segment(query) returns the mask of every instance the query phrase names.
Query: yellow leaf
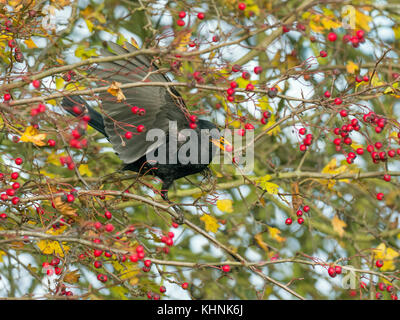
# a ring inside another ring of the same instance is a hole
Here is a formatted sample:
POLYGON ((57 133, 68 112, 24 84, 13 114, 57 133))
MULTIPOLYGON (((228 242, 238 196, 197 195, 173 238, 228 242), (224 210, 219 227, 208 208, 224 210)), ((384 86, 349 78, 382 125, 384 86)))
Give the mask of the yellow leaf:
POLYGON ((217 219, 210 215, 206 214, 203 215, 199 218, 205 223, 205 227, 206 231, 215 233, 219 230, 217 229, 221 226, 218 223, 217 219))
POLYGON ((400 39, 400 25, 395 26, 397 27, 393 27, 393 28, 395 39, 400 39))
MULTIPOLYGON (((263 126, 262 130, 265 131, 267 130, 274 125, 275 125, 276 121, 275 114, 272 113, 267 124, 264 126, 263 126)), ((276 126, 272 129, 271 129, 266 133, 269 135, 275 135, 275 136, 279 134, 280 131, 281 133, 280 125, 276 126)))
POLYGON ((348 73, 354 74, 358 69, 359 71, 359 66, 353 62, 352 61, 348 61, 347 66, 346 64, 346 69, 348 73))
MULTIPOLYGON (((43 254, 51 255, 55 255, 60 257, 64 257, 64 254, 62 249, 58 241, 45 240, 41 240, 37 242, 37 245, 43 254)), ((66 243, 63 243, 63 248, 65 252, 69 250, 69 247, 64 244, 66 243)))
POLYGON ((123 280, 128 280, 131 285, 136 285, 139 281, 138 277, 137 276, 140 271, 139 265, 128 261, 124 263, 121 263, 117 261, 113 261, 112 264, 117 272, 118 272, 118 276, 123 280))
POLYGON ((37 48, 37 46, 33 41, 32 39, 27 39, 29 40, 24 40, 25 43, 29 49, 37 48))
POLYGON ((75 270, 68 273, 64 276, 63 281, 68 283, 70 284, 74 284, 78 282, 80 277, 80 275, 78 269, 75 270))
POLYGON ((334 231, 336 231, 339 235, 341 238, 344 234, 344 229, 347 225, 342 219, 341 221, 337 215, 335 215, 333 219, 331 221, 334 231))
POLYGON ((109 88, 107 90, 109 93, 117 98, 117 102, 120 102, 126 100, 126 98, 123 93, 120 87, 121 83, 114 81, 113 81, 109 88))
POLYGON ((276 184, 270 182, 268 181, 272 178, 271 177, 270 175, 266 175, 256 180, 256 183, 264 190, 271 194, 277 194, 278 192, 279 186, 276 184))
MULTIPOLYGON (((322 169, 321 173, 325 173, 333 175, 335 175, 346 172, 347 172, 351 173, 355 171, 350 170, 348 166, 344 165, 337 167, 337 162, 336 158, 334 158, 322 169)), ((327 180, 323 179, 319 179, 321 180, 317 180, 322 184, 326 184, 330 190, 331 190, 336 183, 336 180, 332 179, 327 180)), ((348 182, 350 181, 347 179, 340 179, 337 181, 349 183, 348 182)))
POLYGON ((372 22, 372 17, 369 16, 364 14, 360 11, 356 10, 355 15, 356 25, 360 28, 366 31, 368 31, 370 30, 370 26, 368 24, 371 20, 372 22))
POLYGON ((0 250, 0 263, 4 261, 3 260, 2 256, 6 255, 6 252, 0 250))
POLYGON ((93 30, 93 24, 90 20, 86 19, 85 21, 88 28, 89 32, 92 32, 93 30))
POLYGON ((271 238, 279 242, 283 242, 286 241, 286 238, 280 236, 281 231, 277 228, 272 227, 268 227, 268 231, 271 238))
POLYGON ((233 205, 232 207, 233 201, 229 199, 224 199, 222 200, 218 200, 216 204, 218 209, 224 212, 231 213, 233 212, 233 205))
POLYGON ((56 88, 59 90, 63 88, 64 86, 64 82, 66 81, 62 78, 60 77, 55 80, 56 88))
POLYGON ((357 144, 353 142, 351 145, 352 148, 356 150, 356 149, 361 148, 363 148, 363 145, 357 144))
POLYGON ((390 271, 395 269, 394 261, 400 254, 391 248, 387 248, 385 244, 381 243, 378 247, 373 250, 374 254, 374 259, 382 259, 384 263, 382 267, 379 269, 382 271, 390 271))
POLYGON ((81 164, 79 167, 79 171, 82 176, 85 175, 89 177, 92 177, 93 174, 91 170, 90 170, 88 165, 86 164, 81 164))
POLYGON ((46 138, 46 134, 42 133, 41 135, 38 130, 32 126, 29 126, 22 135, 20 140, 24 142, 31 142, 35 144, 35 145, 42 146, 46 145, 46 142, 42 141, 46 138))
POLYGON ((262 237, 262 233, 259 233, 254 236, 256 237, 254 237, 257 243, 264 251, 268 252, 269 250, 268 245, 263 241, 262 237))

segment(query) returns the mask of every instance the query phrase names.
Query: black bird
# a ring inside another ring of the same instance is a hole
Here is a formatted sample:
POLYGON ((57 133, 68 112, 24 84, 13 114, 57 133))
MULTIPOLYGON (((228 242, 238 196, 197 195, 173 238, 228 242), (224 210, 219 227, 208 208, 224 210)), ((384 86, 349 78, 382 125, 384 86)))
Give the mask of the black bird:
MULTIPOLYGON (((65 96, 62 102, 63 108, 73 115, 81 117, 86 114, 91 118, 88 124, 101 133, 109 140, 119 157, 125 163, 123 170, 128 170, 140 173, 149 173, 163 180, 161 195, 168 202, 168 189, 175 180, 190 175, 204 171, 212 160, 219 144, 220 136, 216 126, 211 122, 204 120, 197 120, 195 129, 189 129, 192 120, 181 96, 175 88, 163 84, 171 81, 155 65, 148 56, 139 55, 127 60, 118 60, 111 62, 102 63, 92 72, 101 82, 101 86, 106 86, 116 82, 123 83, 144 82, 160 82, 161 86, 141 86, 123 89, 126 100, 119 102, 114 96, 107 92, 99 93, 101 113, 95 110, 80 96, 65 96), (146 133, 136 133, 136 127, 144 125, 146 131, 158 128, 167 134, 164 138, 157 141, 146 141, 146 133), (165 161, 152 161, 163 152, 168 152, 165 161), (186 156, 192 155, 195 160, 188 163, 180 158, 182 154, 186 156), (176 152, 168 153, 170 146, 174 142, 177 146, 176 152), (169 132, 171 121, 176 121, 175 132, 169 132), (130 140, 125 137, 126 131, 135 132, 130 140), (197 136, 197 140, 190 137, 197 136), (178 161, 173 161, 176 156, 178 161)), ((125 54, 138 50, 128 42, 123 47, 108 41, 108 45, 115 53, 102 49, 102 56, 112 56, 125 54)))

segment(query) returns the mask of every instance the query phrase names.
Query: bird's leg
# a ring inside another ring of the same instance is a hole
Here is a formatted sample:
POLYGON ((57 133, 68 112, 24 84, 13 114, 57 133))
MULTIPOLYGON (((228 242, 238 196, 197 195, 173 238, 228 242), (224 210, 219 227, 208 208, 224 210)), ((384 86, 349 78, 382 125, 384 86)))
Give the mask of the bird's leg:
MULTIPOLYGON (((184 222, 184 213, 183 209, 179 207, 180 206, 174 204, 172 207, 174 210, 178 215, 177 219, 176 217, 176 222, 179 224, 183 224, 184 222)), ((172 204, 168 197, 168 188, 170 184, 168 184, 164 182, 161 189, 160 194, 161 192, 161 197, 170 204, 172 204)))

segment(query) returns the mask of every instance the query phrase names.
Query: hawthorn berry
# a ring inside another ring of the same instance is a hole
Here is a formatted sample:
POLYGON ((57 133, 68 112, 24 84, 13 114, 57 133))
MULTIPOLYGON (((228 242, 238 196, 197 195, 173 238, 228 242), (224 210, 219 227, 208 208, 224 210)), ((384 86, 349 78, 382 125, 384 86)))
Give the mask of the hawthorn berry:
POLYGON ((222 271, 225 272, 229 272, 230 270, 230 266, 229 265, 226 265, 222 266, 222 271))
POLYGON ((297 219, 298 224, 303 224, 304 223, 304 219, 301 217, 297 219))
POLYGON ((182 19, 178 19, 177 22, 178 26, 182 26, 181 27, 185 25, 185 23, 182 19))
POLYGON ((326 56, 328 55, 326 51, 322 50, 320 52, 320 56, 324 58, 324 57, 328 57, 326 56))
POLYGON ((334 267, 330 267, 329 266, 328 271, 329 276, 333 278, 337 276, 336 275, 335 268, 334 267))
POLYGON ((383 260, 379 259, 376 261, 376 265, 379 269, 380 268, 382 267, 384 263, 383 260))
POLYGON ((133 133, 129 131, 128 130, 125 134, 125 138, 127 139, 131 139, 133 137, 133 133))
POLYGON ((41 84, 39 80, 33 80, 32 83, 33 87, 37 89, 39 88, 41 84))
POLYGON ((336 41, 337 40, 337 36, 336 33, 332 32, 331 31, 328 35, 328 40, 332 42, 336 41))
POLYGON ((187 282, 183 282, 185 283, 182 283, 181 287, 186 290, 188 287, 189 286, 187 282))
POLYGON ((201 20, 203 20, 205 18, 205 14, 201 12, 197 14, 197 18, 201 20))
POLYGON ((292 223, 292 219, 291 218, 287 218, 285 222, 286 225, 291 225, 292 223))
POLYGON ((242 2, 241 1, 238 5, 238 9, 242 11, 244 11, 246 8, 246 4, 242 2))

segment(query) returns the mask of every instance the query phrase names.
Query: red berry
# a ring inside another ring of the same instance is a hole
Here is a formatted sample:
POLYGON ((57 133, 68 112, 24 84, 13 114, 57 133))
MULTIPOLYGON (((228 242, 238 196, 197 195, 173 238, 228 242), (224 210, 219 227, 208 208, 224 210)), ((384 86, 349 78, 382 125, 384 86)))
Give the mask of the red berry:
POLYGON ((291 225, 292 223, 292 219, 291 218, 287 218, 285 222, 286 225, 291 225))
POLYGON ((254 128, 254 126, 250 123, 246 123, 245 128, 247 130, 253 130, 254 128))
POLYGON ((303 211, 307 213, 310 211, 310 207, 307 205, 303 207, 303 211))
POLYGON ((6 93, 6 95, 5 93, 3 97, 4 101, 9 101, 11 99, 11 95, 8 93, 6 93))
POLYGON ((33 80, 32 83, 33 87, 37 89, 39 88, 41 84, 39 80, 33 80))
POLYGON ((362 148, 357 148, 356 151, 357 154, 362 155, 364 153, 364 149, 362 148))
POLYGON ((383 178, 384 180, 388 182, 391 181, 391 176, 389 174, 385 174, 383 178))
POLYGON ((201 20, 203 20, 205 18, 205 14, 201 12, 197 14, 197 18, 201 20))
POLYGON ((334 102, 337 106, 338 105, 342 104, 342 99, 340 98, 335 98, 334 102))
POLYGON ((94 256, 97 257, 98 257, 102 255, 103 251, 98 249, 95 249, 93 252, 94 256))
POLYGON ((114 230, 114 226, 111 224, 106 224, 105 226, 105 230, 108 232, 112 232, 114 230))
POLYGON ((101 268, 102 266, 102 262, 100 261, 95 261, 94 263, 94 267, 97 268, 101 268))
POLYGON ((331 267, 330 268, 329 266, 328 271, 329 276, 333 278, 337 276, 336 275, 335 268, 331 267))
POLYGON ((379 269, 380 268, 382 267, 384 263, 383 260, 379 259, 376 261, 376 265, 379 269))
POLYGON ((327 90, 324 94, 325 97, 327 98, 331 97, 331 93, 328 91, 327 90))
POLYGON ((179 18, 183 19, 186 15, 187 14, 183 11, 180 11, 178 15, 179 15, 179 18))
POLYGON ((177 21, 178 26, 184 26, 185 24, 185 22, 183 20, 179 19, 177 21))
POLYGON ((238 9, 242 11, 245 10, 246 6, 246 4, 241 2, 241 3, 238 4, 238 9))
POLYGON ((16 189, 20 188, 20 184, 17 182, 16 182, 12 184, 12 188, 16 190, 16 189))
POLYGON ((222 266, 222 271, 227 272, 231 271, 230 270, 230 266, 229 265, 226 265, 222 266))
POLYGON ((11 200, 11 201, 13 205, 17 205, 18 204, 20 200, 19 197, 13 197, 11 200))
POLYGON ((132 262, 137 262, 139 259, 137 254, 135 253, 133 253, 133 254, 129 256, 129 260, 132 262))
POLYGON ((365 82, 368 82, 369 80, 369 78, 366 74, 363 78, 364 83, 365 82))
POLYGON ((254 68, 254 72, 255 74, 259 74, 262 73, 263 69, 261 68, 263 67, 257 66, 255 67, 254 68))
POLYGON ((11 179, 15 180, 19 177, 19 173, 17 172, 13 172, 11 175, 11 179))
POLYGON ((139 125, 140 126, 137 126, 136 130, 138 131, 136 132, 140 132, 139 133, 144 131, 145 130, 145 126, 143 125, 139 125))
POLYGON ((304 128, 300 128, 299 130, 299 134, 304 135, 306 133, 306 129, 304 128))
POLYGON ((246 90, 249 91, 253 91, 254 89, 254 85, 250 83, 248 85, 247 83, 246 90))
POLYGON ((49 139, 47 143, 49 145, 47 146, 54 147, 56 144, 55 140, 51 139, 49 139))
POLYGON ((365 32, 362 30, 357 30, 356 34, 359 39, 362 39, 364 36, 365 32))
POLYGON ((72 194, 68 194, 67 197, 67 202, 74 202, 75 198, 76 197, 72 194))
POLYGON ((347 110, 343 109, 340 111, 340 116, 343 117, 347 117, 348 115, 347 110))
POLYGON ((297 221, 299 224, 303 224, 304 223, 304 219, 300 217, 300 218, 297 219, 297 221))
POLYGON ((104 211, 106 212, 104 214, 106 218, 110 220, 112 217, 112 213, 108 211, 104 211))
POLYGON ((320 50, 320 56, 324 58, 325 57, 327 57, 327 52, 322 50, 321 52, 320 50))
POLYGON ((298 217, 302 216, 303 214, 302 210, 298 210, 296 213, 298 217))
POLYGON ((335 270, 334 268, 336 274, 341 274, 342 272, 342 267, 340 266, 335 266, 335 270))
POLYGON ((378 193, 376 196, 377 200, 381 201, 384 197, 384 194, 382 193, 378 193))
POLYGON ((188 288, 188 284, 189 283, 185 282, 181 285, 182 288, 186 290, 188 288))
POLYGON ((332 42, 336 41, 337 40, 337 36, 336 33, 332 32, 331 31, 328 35, 328 40, 332 42))
POLYGON ((133 137, 133 133, 129 131, 128 130, 125 134, 125 138, 127 139, 131 139, 133 137))
POLYGON ((152 263, 151 260, 146 260, 145 259, 144 264, 146 267, 150 267, 152 263))

